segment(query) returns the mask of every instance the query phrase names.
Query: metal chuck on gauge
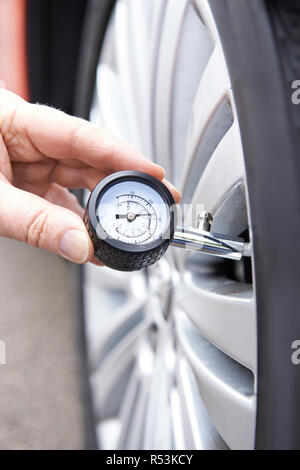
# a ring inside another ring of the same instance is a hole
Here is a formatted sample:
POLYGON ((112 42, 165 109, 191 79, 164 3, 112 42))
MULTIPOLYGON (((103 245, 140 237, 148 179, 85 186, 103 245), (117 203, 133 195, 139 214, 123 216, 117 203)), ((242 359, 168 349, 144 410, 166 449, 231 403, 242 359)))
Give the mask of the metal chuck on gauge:
POLYGON ((122 271, 135 271, 156 263, 165 253, 169 245, 204 252, 216 256, 238 260, 243 256, 250 256, 249 244, 240 238, 231 238, 224 235, 210 233, 207 229, 193 228, 177 226, 177 211, 175 202, 171 193, 165 185, 150 175, 135 171, 123 171, 111 175, 104 179, 95 187, 90 196, 85 211, 84 220, 95 249, 95 257, 102 263, 111 268, 122 271))

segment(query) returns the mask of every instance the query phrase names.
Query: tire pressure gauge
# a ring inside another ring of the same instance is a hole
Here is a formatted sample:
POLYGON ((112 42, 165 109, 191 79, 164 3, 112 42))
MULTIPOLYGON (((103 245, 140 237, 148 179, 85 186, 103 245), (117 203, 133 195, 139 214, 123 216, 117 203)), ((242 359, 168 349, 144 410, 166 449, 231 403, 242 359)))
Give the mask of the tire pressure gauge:
POLYGON ((94 245, 96 258, 105 265, 118 270, 127 271, 134 271, 150 265, 158 261, 165 252, 173 237, 176 224, 176 206, 172 195, 166 186, 150 175, 134 171, 127 171, 113 174, 100 182, 92 192, 88 202, 85 214, 85 222, 94 245))
POLYGON ((158 180, 147 174, 135 171, 124 171, 110 175, 99 183, 92 192, 88 201, 85 213, 84 220, 95 249, 95 257, 106 266, 123 271, 135 271, 155 263, 163 256, 170 244, 174 246, 203 252, 216 256, 238 260, 243 256, 251 256, 251 250, 242 238, 234 238, 219 234, 213 234, 206 229, 182 227, 177 226, 177 216, 176 205, 172 195, 166 186, 158 180))

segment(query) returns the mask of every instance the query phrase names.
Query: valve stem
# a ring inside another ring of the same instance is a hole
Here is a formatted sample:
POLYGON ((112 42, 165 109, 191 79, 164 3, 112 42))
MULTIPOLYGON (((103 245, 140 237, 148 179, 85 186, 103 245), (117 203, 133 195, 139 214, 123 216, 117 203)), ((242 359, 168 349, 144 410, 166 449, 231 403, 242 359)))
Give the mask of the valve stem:
POLYGON ((242 238, 236 237, 230 237, 225 235, 213 233, 210 232, 213 219, 211 213, 202 210, 196 219, 196 228, 184 227, 178 226, 171 241, 171 245, 181 248, 203 252, 212 255, 235 260, 239 260, 244 256, 251 256, 252 252, 252 247, 250 243, 246 243, 242 238))
POLYGON ((196 228, 199 230, 203 231, 210 232, 211 228, 211 223, 212 225, 213 218, 211 213, 205 211, 201 211, 200 214, 197 215, 196 222, 196 228))

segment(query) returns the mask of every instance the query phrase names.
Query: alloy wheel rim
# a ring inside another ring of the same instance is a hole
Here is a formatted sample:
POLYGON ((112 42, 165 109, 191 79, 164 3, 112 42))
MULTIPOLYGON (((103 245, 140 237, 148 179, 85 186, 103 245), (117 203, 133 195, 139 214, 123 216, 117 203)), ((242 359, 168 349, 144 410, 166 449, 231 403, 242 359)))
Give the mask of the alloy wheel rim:
MULTIPOLYGON (((228 266, 204 256, 170 248, 162 261, 145 273, 124 274, 90 266, 85 269, 85 304, 88 346, 91 371, 91 386, 99 443, 102 448, 196 449, 227 448, 254 448, 256 401, 256 321, 254 283, 245 282, 245 265, 228 266)), ((91 116, 92 121, 105 125, 133 143, 168 169, 167 173, 181 187, 184 202, 201 203, 214 214, 213 230, 237 236, 247 229, 251 232, 247 210, 247 192, 241 140, 231 87, 223 52, 211 11, 206 1, 153 2, 149 44, 146 37, 147 18, 138 1, 118 1, 107 36, 97 74, 97 82, 91 116), (190 46, 189 29, 196 34, 195 40, 207 38, 206 53, 193 84, 190 80, 184 85, 194 89, 193 96, 186 95, 192 103, 185 110, 188 124, 182 132, 182 121, 175 122, 183 105, 174 99, 185 80, 176 70, 190 46), (128 25, 135 25, 138 15, 140 27, 134 30, 139 40, 133 43, 128 32, 128 25), (136 94, 140 101, 137 112, 137 98, 133 92, 132 83, 136 83, 136 94), (145 66, 145 46, 150 53, 145 66), (184 142, 179 142, 178 134, 185 135, 184 142), (145 79, 147 94, 140 84, 145 79), (135 70, 135 77, 130 77, 129 70, 135 70), (180 154, 186 155, 181 166, 180 154), (213 145, 211 133, 218 143, 213 145), (134 49, 133 58, 128 55, 134 49)), ((194 214, 187 212, 187 219, 192 220, 194 214)))

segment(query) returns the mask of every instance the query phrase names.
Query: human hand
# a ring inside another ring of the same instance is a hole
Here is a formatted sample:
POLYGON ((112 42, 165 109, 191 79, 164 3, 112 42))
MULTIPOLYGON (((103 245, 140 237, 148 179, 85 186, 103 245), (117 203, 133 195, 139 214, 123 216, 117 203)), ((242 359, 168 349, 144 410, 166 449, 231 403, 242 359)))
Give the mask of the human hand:
MULTIPOLYGON (((110 173, 123 170, 134 170, 146 172, 161 180, 164 178, 164 170, 159 166, 151 162, 132 147, 107 131, 78 118, 68 116, 60 111, 45 106, 29 104, 13 93, 0 89, 0 236, 8 237, 48 250, 74 262, 83 263, 93 260, 94 249, 82 219, 83 211, 76 198, 67 190, 74 188, 87 188, 91 191, 99 181, 110 173)), ((180 193, 168 183, 164 181, 172 192, 177 203, 180 198, 180 193)))

